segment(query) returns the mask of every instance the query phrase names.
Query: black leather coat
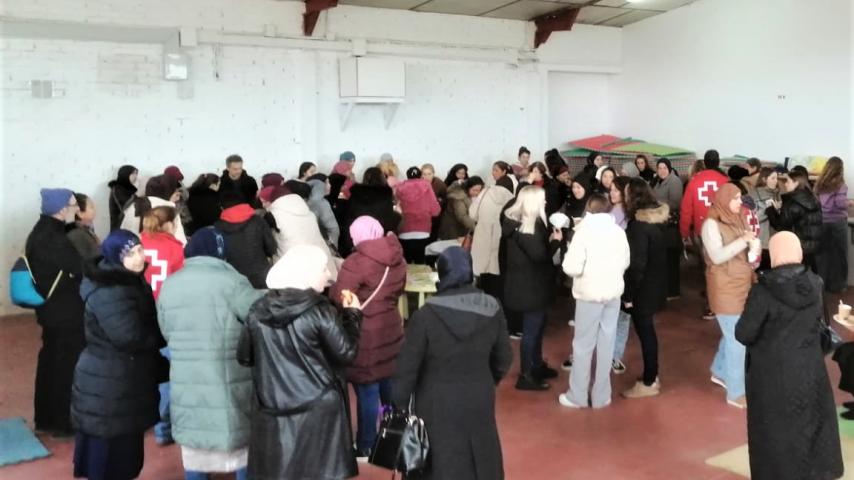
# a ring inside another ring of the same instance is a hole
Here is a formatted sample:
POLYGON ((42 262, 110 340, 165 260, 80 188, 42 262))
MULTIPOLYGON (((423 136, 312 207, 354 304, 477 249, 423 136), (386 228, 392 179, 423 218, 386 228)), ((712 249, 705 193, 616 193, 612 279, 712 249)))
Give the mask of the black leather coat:
POLYGON ((256 404, 252 414, 248 472, 252 479, 326 479, 349 478, 357 473, 344 386, 340 379, 344 369, 357 355, 361 311, 347 308, 342 314, 323 296, 311 290, 284 289, 270 291, 251 307, 238 347, 238 362, 251 367, 256 396, 256 404))

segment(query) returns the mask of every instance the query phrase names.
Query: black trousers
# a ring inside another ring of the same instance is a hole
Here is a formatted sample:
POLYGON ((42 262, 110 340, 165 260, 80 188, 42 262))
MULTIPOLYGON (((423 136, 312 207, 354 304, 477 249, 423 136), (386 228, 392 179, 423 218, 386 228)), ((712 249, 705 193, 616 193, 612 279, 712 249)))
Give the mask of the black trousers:
POLYGON ((654 318, 652 315, 646 316, 639 316, 632 313, 632 320, 635 330, 640 342, 644 367, 642 381, 648 386, 654 383, 658 375, 658 344, 657 337, 654 325, 654 318))
POLYGON ((55 431, 71 431, 70 410, 71 392, 74 373, 78 358, 85 346, 85 337, 82 331, 72 331, 65 329, 52 327, 42 328, 42 347, 39 353, 36 373, 34 403, 34 421, 36 430, 55 431))
POLYGON ((401 239, 400 242, 403 250, 404 256, 408 264, 425 264, 425 247, 431 243, 430 238, 426 238, 422 239, 401 239))
POLYGON ((669 247, 666 250, 667 279, 668 297, 675 297, 680 296, 680 283, 681 279, 680 272, 680 265, 683 247, 680 245, 669 247))
POLYGON ((826 223, 822 224, 820 247, 816 255, 816 262, 818 273, 824 281, 825 291, 839 293, 847 286, 848 274, 848 223, 844 220, 840 222, 826 223))

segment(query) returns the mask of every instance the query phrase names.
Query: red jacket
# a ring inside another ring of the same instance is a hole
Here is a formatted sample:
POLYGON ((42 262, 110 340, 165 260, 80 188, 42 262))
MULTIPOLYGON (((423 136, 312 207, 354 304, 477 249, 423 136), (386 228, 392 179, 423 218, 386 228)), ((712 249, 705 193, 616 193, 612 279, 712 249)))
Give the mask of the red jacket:
POLYGON ((144 231, 141 235, 141 241, 148 265, 145 271, 145 277, 151 287, 156 301, 163 282, 167 277, 181 268, 184 263, 184 245, 172 235, 167 233, 159 233, 151 234, 144 231))
POLYGON ((431 232, 432 218, 437 216, 442 212, 431 184, 422 179, 410 179, 398 185, 395 190, 402 214, 402 222, 399 229, 400 234, 411 232, 431 232))
POLYGON ((403 342, 403 331, 402 322, 398 309, 398 299, 404 291, 407 273, 401 245, 396 236, 390 234, 382 238, 361 242, 344 262, 338 274, 337 280, 330 291, 331 300, 340 306, 340 295, 343 290, 351 290, 358 298, 364 304, 373 293, 377 292, 372 301, 362 309, 363 317, 357 357, 347 370, 347 380, 357 384, 367 384, 391 377, 395 370, 395 363, 403 342), (388 275, 382 286, 377 290, 387 266, 389 268, 388 275))
POLYGON ((681 202, 679 228, 682 239, 693 236, 699 236, 702 226, 715 195, 720 186, 726 183, 728 179, 721 171, 709 169, 699 172, 688 182, 681 202))

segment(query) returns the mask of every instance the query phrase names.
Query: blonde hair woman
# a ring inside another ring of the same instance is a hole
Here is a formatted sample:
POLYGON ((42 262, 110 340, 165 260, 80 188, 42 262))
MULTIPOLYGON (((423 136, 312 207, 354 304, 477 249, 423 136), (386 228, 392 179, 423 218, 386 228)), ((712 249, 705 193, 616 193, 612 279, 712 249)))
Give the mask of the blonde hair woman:
POLYGON ((396 164, 391 154, 385 152, 381 157, 376 167, 378 167, 386 178, 388 184, 391 188, 395 188, 400 182, 399 176, 400 170, 396 164))
POLYGON ((559 230, 553 229, 550 233, 545 214, 545 191, 541 187, 530 185, 521 189, 515 202, 502 216, 502 240, 507 266, 504 290, 506 308, 521 312, 523 320, 523 336, 520 349, 521 373, 515 388, 522 390, 544 390, 550 387, 544 380, 557 377, 557 372, 544 362, 542 356, 542 339, 546 316, 546 310, 551 302, 554 271, 553 258, 564 238, 559 230))

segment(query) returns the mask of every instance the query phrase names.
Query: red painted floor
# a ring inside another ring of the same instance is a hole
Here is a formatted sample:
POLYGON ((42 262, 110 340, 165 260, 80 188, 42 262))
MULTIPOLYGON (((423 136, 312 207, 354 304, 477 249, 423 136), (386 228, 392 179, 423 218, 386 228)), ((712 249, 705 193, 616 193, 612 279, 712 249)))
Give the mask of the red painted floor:
MULTIPOLYGON (((569 410, 558 405, 556 397, 567 387, 567 373, 562 372, 550 391, 542 393, 519 392, 512 387, 518 372, 518 359, 510 377, 499 386, 497 411, 507 478, 513 480, 544 479, 574 480, 603 479, 650 479, 733 480, 741 477, 704 465, 705 459, 746 443, 745 413, 726 405, 723 390, 710 384, 708 371, 719 337, 717 323, 698 320, 702 300, 695 290, 688 292, 657 317, 660 348, 662 395, 647 399, 625 400, 617 394, 632 384, 641 367, 638 342, 632 333, 625 358, 628 368, 627 374, 612 377, 615 395, 612 405, 602 410, 569 410)), ((33 381, 40 331, 31 316, 4 318, 0 323, 0 417, 24 416, 31 423, 33 381)), ((41 460, 0 469, 0 480, 22 480, 71 478, 72 442, 58 442, 42 438, 53 456, 41 460)), ((179 446, 157 447, 150 432, 146 444, 146 461, 140 479, 175 480, 183 478, 179 446)), ((571 329, 567 326, 566 301, 560 301, 552 313, 546 336, 545 353, 551 364, 559 364, 567 354, 571 339, 571 329)), ((390 472, 360 465, 362 479, 389 479, 390 472)), ((828 365, 835 386, 838 381, 838 368, 829 360, 828 365)), ((837 400, 841 403, 846 395, 837 391, 837 400)), ((849 304, 854 298, 853 292, 845 296, 849 304)), ((836 303, 837 296, 827 300, 836 303)))

